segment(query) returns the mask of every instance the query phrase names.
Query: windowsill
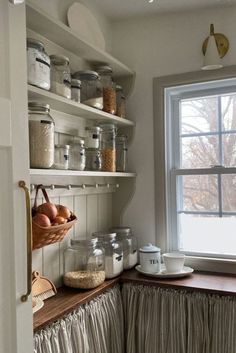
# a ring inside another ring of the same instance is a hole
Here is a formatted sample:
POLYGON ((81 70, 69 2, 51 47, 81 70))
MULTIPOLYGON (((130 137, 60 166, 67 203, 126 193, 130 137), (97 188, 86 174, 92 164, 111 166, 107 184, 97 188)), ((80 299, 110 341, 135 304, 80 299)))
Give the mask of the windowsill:
POLYGON ((215 258, 196 256, 190 255, 186 255, 185 265, 193 268, 197 271, 203 271, 226 274, 232 274, 236 275, 236 260, 234 259, 229 259, 215 258))

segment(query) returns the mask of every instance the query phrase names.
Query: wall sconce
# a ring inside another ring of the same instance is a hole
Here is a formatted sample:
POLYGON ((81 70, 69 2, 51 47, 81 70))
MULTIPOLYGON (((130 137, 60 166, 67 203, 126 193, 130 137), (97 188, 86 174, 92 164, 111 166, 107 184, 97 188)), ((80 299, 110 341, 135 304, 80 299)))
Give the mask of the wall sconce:
POLYGON ((214 26, 212 23, 210 26, 210 36, 205 39, 202 46, 202 50, 205 57, 204 58, 204 63, 202 69, 203 70, 212 70, 222 68, 223 66, 221 59, 225 56, 229 49, 229 42, 226 36, 220 33, 214 33, 214 26))

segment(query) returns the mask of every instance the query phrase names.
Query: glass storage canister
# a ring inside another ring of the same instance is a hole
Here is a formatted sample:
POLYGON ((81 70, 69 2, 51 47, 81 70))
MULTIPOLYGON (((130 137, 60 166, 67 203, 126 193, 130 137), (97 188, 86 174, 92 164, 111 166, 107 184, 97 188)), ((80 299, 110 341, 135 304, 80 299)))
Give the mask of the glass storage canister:
POLYGON ((95 238, 90 240, 71 240, 70 245, 64 252, 64 284, 69 287, 87 289, 95 288, 104 282, 105 278, 105 257, 104 250, 98 242, 98 239, 95 238))
POLYGON ((116 85, 116 115, 122 118, 126 118, 126 100, 125 96, 123 92, 123 88, 120 85, 116 85))
POLYGON ((27 38, 27 67, 28 83, 30 84, 46 90, 50 90, 50 59, 45 51, 43 43, 35 39, 27 38))
POLYGON ((71 100, 76 101, 74 102, 80 103, 81 99, 81 81, 76 79, 72 79, 71 82, 71 100))
POLYGON ((111 114, 116 114, 116 86, 112 79, 112 75, 113 71, 111 67, 106 65, 97 68, 97 71, 101 78, 101 82, 103 91, 103 111, 104 111, 111 114))
POLYGON ((86 147, 89 148, 94 148, 98 149, 100 147, 100 143, 101 127, 97 126, 92 126, 94 127, 86 127, 86 147))
POLYGON ((70 145, 69 164, 69 169, 75 170, 82 171, 85 169, 86 161, 85 148, 84 143, 84 139, 79 138, 75 138, 77 139, 70 145))
POLYGON ((94 148, 86 148, 86 168, 84 168, 88 171, 100 171, 102 166, 101 153, 102 152, 98 149, 94 148))
POLYGON ((29 102, 28 106, 29 112, 29 137, 30 159, 30 168, 51 168, 54 163, 54 128, 55 124, 53 118, 49 115, 50 110, 50 106, 47 104, 36 102, 29 102))
POLYGON ((116 136, 116 171, 122 172, 126 172, 127 168, 127 150, 128 152, 127 145, 127 136, 123 135, 118 135, 120 136, 116 136))
POLYGON ((112 172, 116 172, 116 145, 115 141, 117 129, 116 126, 117 125, 106 123, 100 125, 101 129, 101 143, 102 163, 102 171, 112 172))
POLYGON ((123 269, 123 251, 121 243, 117 241, 116 237, 116 233, 96 232, 92 234, 93 239, 94 238, 98 238, 98 240, 101 245, 105 250, 105 273, 106 279, 108 279, 116 277, 122 273, 123 269))
POLYGON ((59 144, 55 145, 54 163, 54 167, 55 169, 66 170, 69 168, 69 155, 70 145, 62 145, 59 144))
POLYGON ((137 238, 133 235, 130 227, 114 227, 116 228, 111 228, 111 231, 116 233, 117 234, 116 239, 122 243, 123 250, 123 254, 124 260, 123 258, 124 264, 124 269, 126 270, 130 269, 136 265, 138 261, 138 249, 137 238))
POLYGON ((103 99, 102 88, 99 74, 94 71, 87 70, 83 71, 79 71, 74 73, 73 75, 73 79, 77 79, 81 81, 81 103, 85 104, 92 107, 102 110, 103 108, 103 99))
POLYGON ((50 56, 51 64, 51 88, 50 90, 54 93, 69 99, 71 99, 71 77, 69 63, 69 59, 66 57, 62 55, 52 55, 50 56))

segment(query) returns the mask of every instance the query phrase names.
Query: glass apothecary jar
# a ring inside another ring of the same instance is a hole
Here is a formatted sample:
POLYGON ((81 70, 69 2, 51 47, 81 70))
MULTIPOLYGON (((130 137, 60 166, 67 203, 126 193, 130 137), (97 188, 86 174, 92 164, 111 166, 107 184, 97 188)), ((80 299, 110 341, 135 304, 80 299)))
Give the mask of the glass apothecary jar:
POLYGON ((55 145, 54 166, 55 169, 66 170, 69 168, 69 155, 70 145, 62 145, 59 144, 55 145))
POLYGON ((43 89, 48 90, 50 89, 50 59, 45 51, 43 43, 35 39, 27 38, 27 67, 28 83, 36 86, 43 89))
POLYGON ((128 152, 127 145, 127 136, 123 135, 118 135, 120 136, 116 136, 116 171, 122 172, 126 172, 127 170, 127 150, 128 152))
POLYGON ((101 127, 97 126, 94 126, 90 127, 86 127, 86 147, 89 148, 100 148, 100 143, 101 127))
POLYGON ((123 248, 124 266, 124 270, 127 270, 132 268, 137 264, 138 260, 138 245, 137 238, 133 235, 130 227, 113 227, 115 228, 111 228, 111 231, 116 233, 117 234, 116 239, 121 242, 123 248))
POLYGON ((70 245, 64 252, 64 284, 69 287, 87 289, 95 288, 104 282, 105 278, 105 254, 104 250, 100 244, 98 243, 98 239, 95 238, 90 240, 71 240, 70 245))
POLYGON ((51 88, 50 90, 54 93, 69 99, 71 99, 71 76, 69 64, 69 59, 66 57, 62 55, 52 55, 50 56, 51 64, 51 88))
POLYGON ((102 110, 103 108, 103 99, 102 88, 99 74, 94 71, 87 70, 83 71, 79 71, 74 73, 73 75, 73 79, 76 79, 81 81, 81 103, 85 104, 98 109, 102 110))
POLYGON ((107 279, 113 278, 116 277, 122 273, 123 269, 123 250, 122 245, 116 238, 116 233, 98 232, 96 232, 92 234, 93 239, 94 238, 98 238, 98 241, 105 250, 105 274, 107 279))
POLYGON ((103 111, 104 111, 111 114, 116 114, 116 86, 112 79, 112 75, 113 71, 111 67, 109 66, 103 65, 105 66, 100 66, 96 69, 101 78, 101 82, 103 91, 103 111))
POLYGON ((50 115, 50 106, 47 104, 36 102, 29 102, 28 106, 29 112, 29 137, 30 159, 30 168, 51 168, 54 163, 54 128, 55 124, 53 119, 50 115))
POLYGON ((69 169, 75 170, 82 171, 85 169, 86 161, 85 148, 84 143, 84 139, 79 138, 75 138, 77 139, 70 145, 69 164, 69 169))
POLYGON ((86 168, 84 168, 88 171, 100 171, 102 166, 101 152, 99 149, 93 148, 86 148, 86 168))
POLYGON ((101 143, 102 165, 102 171, 112 172, 116 172, 116 137, 117 129, 116 125, 107 123, 105 125, 105 123, 100 125, 101 129, 101 143))
POLYGON ((123 92, 123 88, 119 85, 116 85, 116 115, 122 118, 126 118, 126 98, 123 92))
POLYGON ((80 103, 81 99, 81 81, 76 79, 72 79, 71 82, 71 100, 76 101, 74 102, 80 103))

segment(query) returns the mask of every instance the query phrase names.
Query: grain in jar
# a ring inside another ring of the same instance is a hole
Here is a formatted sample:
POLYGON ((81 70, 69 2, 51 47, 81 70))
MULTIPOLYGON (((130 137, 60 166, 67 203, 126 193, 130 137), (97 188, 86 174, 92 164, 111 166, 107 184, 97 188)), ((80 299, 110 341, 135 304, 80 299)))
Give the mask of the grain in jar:
POLYGON ((69 99, 71 99, 71 77, 69 64, 69 60, 70 59, 65 56, 61 55, 52 55, 50 56, 51 64, 51 91, 54 93, 69 99))
POLYGON ((117 129, 115 124, 114 124, 105 123, 100 125, 101 129, 101 144, 102 164, 102 171, 112 172, 116 172, 116 146, 115 141, 117 129))
POLYGON ((108 113, 113 114, 117 113, 116 112, 116 86, 112 79, 112 75, 113 71, 111 67, 106 65, 101 66, 97 67, 97 71, 101 78, 101 82, 103 91, 103 110, 108 113))

